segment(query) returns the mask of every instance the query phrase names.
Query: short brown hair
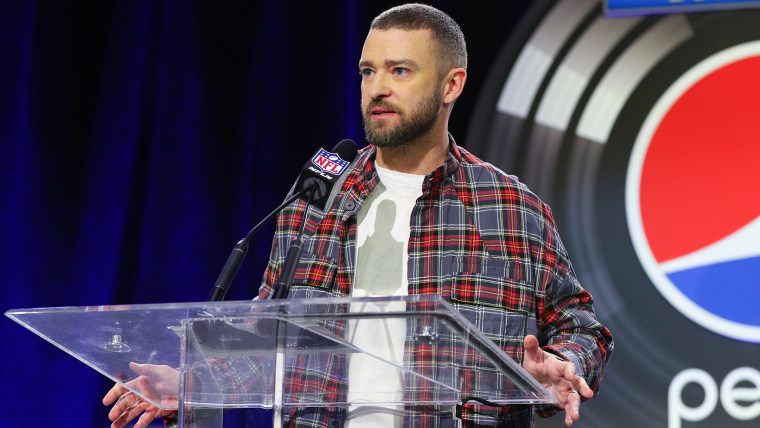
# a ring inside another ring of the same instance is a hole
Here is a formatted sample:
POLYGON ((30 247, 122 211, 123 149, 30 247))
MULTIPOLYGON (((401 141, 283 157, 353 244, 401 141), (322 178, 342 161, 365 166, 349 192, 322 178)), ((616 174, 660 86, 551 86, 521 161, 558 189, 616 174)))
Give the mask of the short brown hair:
POLYGON ((431 30, 434 39, 437 43, 438 50, 442 61, 438 61, 438 70, 440 75, 453 68, 467 68, 467 54, 464 36, 458 24, 447 14, 431 6, 417 3, 412 3, 391 8, 377 16, 371 23, 370 29, 385 30, 396 28, 409 31, 426 29, 431 30))

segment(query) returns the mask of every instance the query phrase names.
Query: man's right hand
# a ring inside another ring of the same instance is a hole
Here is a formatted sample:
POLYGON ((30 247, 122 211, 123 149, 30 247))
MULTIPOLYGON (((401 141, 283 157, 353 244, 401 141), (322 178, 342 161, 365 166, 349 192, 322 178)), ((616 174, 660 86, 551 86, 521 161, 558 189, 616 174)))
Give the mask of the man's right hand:
POLYGON ((134 418, 141 415, 134 428, 145 428, 154 419, 175 414, 178 402, 179 382, 179 374, 177 370, 164 365, 139 364, 131 362, 129 368, 140 376, 128 383, 128 387, 164 407, 170 407, 170 409, 162 409, 147 401, 142 400, 139 396, 120 384, 116 384, 103 398, 103 404, 107 406, 114 404, 108 415, 112 428, 122 428, 134 418))

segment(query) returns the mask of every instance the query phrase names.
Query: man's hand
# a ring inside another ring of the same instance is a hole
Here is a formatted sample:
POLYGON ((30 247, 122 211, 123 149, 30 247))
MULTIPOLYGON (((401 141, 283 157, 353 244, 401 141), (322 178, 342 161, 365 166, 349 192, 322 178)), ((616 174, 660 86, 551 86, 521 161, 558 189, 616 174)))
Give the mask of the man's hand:
MULTIPOLYGON (((129 366, 139 377, 126 384, 132 389, 163 407, 176 407, 178 403, 179 381, 179 373, 173 368, 163 365, 139 364, 131 362, 129 366)), ((141 398, 118 383, 103 397, 103 404, 107 406, 116 403, 107 415, 112 422, 111 428, 122 428, 138 415, 142 414, 136 423, 134 428, 145 428, 155 418, 167 416, 173 414, 177 410, 164 410, 141 398)))
POLYGON ((549 390, 553 387, 554 396, 559 400, 558 406, 565 410, 565 422, 567 426, 571 426, 575 420, 579 420, 579 409, 581 397, 592 398, 594 393, 589 387, 584 379, 576 375, 576 369, 573 363, 561 360, 554 355, 540 349, 537 338, 529 334, 524 340, 524 355, 523 368, 549 390))

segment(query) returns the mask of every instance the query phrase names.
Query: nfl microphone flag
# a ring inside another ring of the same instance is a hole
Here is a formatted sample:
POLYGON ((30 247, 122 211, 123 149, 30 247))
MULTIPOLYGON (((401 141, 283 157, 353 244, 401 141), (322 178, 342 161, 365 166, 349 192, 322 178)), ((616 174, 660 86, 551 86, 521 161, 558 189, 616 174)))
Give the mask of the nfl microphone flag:
POLYGON ((349 162, 340 158, 339 154, 329 152, 326 150, 321 148, 312 159, 312 163, 324 172, 334 175, 340 175, 344 168, 348 166, 349 162))
POLYGON ((324 210, 333 187, 347 169, 356 156, 357 152, 357 148, 356 143, 351 140, 346 139, 341 141, 333 148, 333 152, 320 148, 304 166, 297 182, 295 189, 296 192, 306 189, 312 186, 316 186, 311 203, 311 205, 324 210))

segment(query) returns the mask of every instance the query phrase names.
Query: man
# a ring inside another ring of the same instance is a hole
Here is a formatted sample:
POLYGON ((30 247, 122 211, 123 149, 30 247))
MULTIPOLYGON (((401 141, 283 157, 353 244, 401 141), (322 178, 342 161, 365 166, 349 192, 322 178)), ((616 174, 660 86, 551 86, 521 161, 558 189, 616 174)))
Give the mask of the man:
MULTIPOLYGON (((429 6, 410 4, 390 9, 373 20, 359 62, 365 135, 371 145, 360 152, 332 206, 324 213, 310 214, 303 254, 289 297, 310 297, 423 294, 440 294, 541 383, 552 387, 560 407, 512 406, 506 409, 465 408, 462 426, 532 427, 534 410, 544 416, 563 409, 568 427, 579 418, 580 399, 593 397, 613 348, 611 334, 594 317, 591 296, 578 284, 548 207, 513 177, 480 160, 456 145, 447 128, 450 113, 466 82, 467 55, 464 38, 457 24, 446 14, 429 6)), ((411 420, 370 414, 357 415, 344 409, 301 408, 293 410, 288 419, 293 426, 401 426, 453 426, 453 420, 431 419, 423 413, 412 413, 411 420)), ((265 273, 260 298, 268 298, 276 281, 305 205, 298 201, 280 214, 270 262, 265 273)), ((124 398, 108 414, 118 428, 144 410, 148 411, 139 422, 158 416, 154 409, 124 398)), ((103 401, 109 405, 126 391, 117 384, 103 401)), ((343 387, 337 380, 321 375, 324 389, 343 387)))
MULTIPOLYGON (((589 399, 597 389, 612 348, 611 334, 594 318, 590 295, 578 285, 548 208, 520 183, 458 147, 446 129, 453 105, 465 86, 467 59, 464 38, 457 24, 442 12, 428 6, 413 4, 392 8, 374 19, 359 62, 365 135, 371 146, 360 152, 331 210, 307 225, 312 237, 305 247, 307 255, 295 278, 306 286, 292 288, 291 297, 358 295, 440 294, 453 303, 470 320, 540 382, 554 385, 568 426, 578 419, 581 396, 589 399), (372 238, 387 227, 377 224, 379 218, 390 222, 393 231, 379 250, 372 238), (401 251, 401 264, 394 270, 386 266, 401 251), (382 208, 388 200, 395 202, 394 210, 382 208)), ((261 298, 266 298, 276 280, 302 209, 303 203, 284 212, 279 219, 271 260, 265 275, 261 298)), ((471 418, 483 425, 531 426, 531 406, 515 406, 505 416, 471 418)), ((332 414, 300 414, 301 418, 318 427, 332 414)), ((552 410, 539 409, 544 415, 552 410)))

